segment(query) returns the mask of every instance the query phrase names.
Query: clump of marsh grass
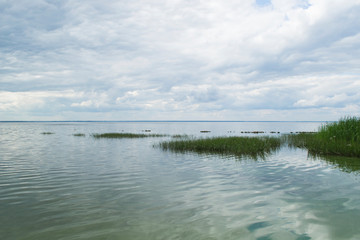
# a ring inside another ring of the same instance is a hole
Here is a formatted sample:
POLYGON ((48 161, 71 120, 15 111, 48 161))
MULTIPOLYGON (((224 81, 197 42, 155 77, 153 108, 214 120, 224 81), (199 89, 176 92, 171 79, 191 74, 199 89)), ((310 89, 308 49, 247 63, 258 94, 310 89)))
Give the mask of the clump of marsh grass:
POLYGON ((245 156, 255 158, 261 157, 262 158, 274 151, 280 148, 281 144, 280 138, 268 137, 216 137, 212 138, 192 139, 184 139, 173 141, 168 141, 160 143, 160 147, 164 150, 168 150, 182 152, 188 152, 188 151, 200 153, 230 154, 238 156, 245 156))
POLYGON ((91 135, 95 138, 137 138, 154 137, 164 137, 169 135, 159 134, 144 134, 126 133, 103 133, 101 134, 93 134, 91 135))
POLYGON ((171 137, 177 139, 189 139, 190 137, 190 136, 186 134, 180 135, 182 134, 174 134, 176 135, 172 135, 171 137))
POLYGON ((50 132, 43 132, 40 134, 47 135, 55 134, 56 133, 50 132))
POLYGON ((250 134, 262 134, 266 132, 262 131, 241 131, 241 133, 250 134))
POLYGON ((288 135, 286 136, 289 146, 294 147, 304 148, 308 149, 310 153, 314 154, 327 155, 333 155, 353 157, 360 157, 360 118, 352 117, 341 118, 338 122, 329 123, 320 127, 317 133, 301 133, 294 135, 288 135))
POLYGON ((360 142, 360 118, 354 117, 345 117, 336 122, 331 123, 324 125, 322 125, 319 129, 318 133, 319 137, 325 140, 325 139, 334 140, 341 140, 349 142, 360 142))
POLYGON ((72 135, 74 136, 81 137, 85 137, 86 135, 82 133, 76 133, 72 135))

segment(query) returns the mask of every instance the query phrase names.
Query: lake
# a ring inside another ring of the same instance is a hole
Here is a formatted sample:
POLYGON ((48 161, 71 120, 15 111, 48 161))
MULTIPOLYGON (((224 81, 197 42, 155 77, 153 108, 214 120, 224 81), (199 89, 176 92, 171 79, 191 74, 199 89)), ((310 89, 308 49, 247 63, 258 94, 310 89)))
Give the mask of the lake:
POLYGON ((112 132, 142 133, 147 132, 165 134, 187 134, 197 137, 254 135, 241 133, 247 131, 264 131, 266 135, 273 131, 284 133, 300 131, 316 131, 322 122, 0 122, 0 239, 47 239, 151 239, 256 239, 260 240, 277 239, 360 239, 360 159, 332 157, 312 157, 304 150, 285 147, 264 159, 255 160, 227 155, 165 152, 156 146, 162 141, 171 140, 171 137, 124 139, 95 139, 90 134, 112 132), (73 136, 81 132, 84 136, 73 136), (54 134, 41 134, 47 131, 54 134), (206 134, 199 131, 211 131, 206 134))

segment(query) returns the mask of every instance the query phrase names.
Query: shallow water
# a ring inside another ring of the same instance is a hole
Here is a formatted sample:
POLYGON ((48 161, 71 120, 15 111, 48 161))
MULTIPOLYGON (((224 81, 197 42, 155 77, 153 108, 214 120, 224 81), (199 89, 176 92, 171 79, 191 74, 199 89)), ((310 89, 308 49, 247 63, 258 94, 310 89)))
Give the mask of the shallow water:
POLYGON ((358 224, 360 217, 360 159, 334 158, 317 158, 309 156, 305 150, 284 148, 263 160, 240 159, 230 156, 187 154, 167 152, 152 146, 171 137, 136 139, 93 139, 90 133, 123 132, 141 133, 145 129, 153 133, 182 134, 205 136, 241 135, 241 131, 279 131, 283 133, 293 131, 314 131, 321 123, 315 122, 213 122, 115 123, 88 123, 34 122, 30 123, 0 123, 0 239, 260 239, 360 239, 358 224), (86 137, 75 137, 73 133, 85 133, 86 137), (209 130, 211 133, 201 134, 201 130, 209 130), (42 132, 54 132, 50 135, 43 135, 42 132))

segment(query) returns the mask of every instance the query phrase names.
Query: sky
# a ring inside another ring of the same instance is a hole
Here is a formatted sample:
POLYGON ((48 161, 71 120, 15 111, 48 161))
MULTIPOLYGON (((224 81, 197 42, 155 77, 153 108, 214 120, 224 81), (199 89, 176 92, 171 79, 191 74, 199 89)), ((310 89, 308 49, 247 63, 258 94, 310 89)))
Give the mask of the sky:
POLYGON ((0 121, 103 120, 201 120, 264 121, 331 121, 346 116, 360 116, 360 0, 150 0, 82 0, 0 0, 0 121))

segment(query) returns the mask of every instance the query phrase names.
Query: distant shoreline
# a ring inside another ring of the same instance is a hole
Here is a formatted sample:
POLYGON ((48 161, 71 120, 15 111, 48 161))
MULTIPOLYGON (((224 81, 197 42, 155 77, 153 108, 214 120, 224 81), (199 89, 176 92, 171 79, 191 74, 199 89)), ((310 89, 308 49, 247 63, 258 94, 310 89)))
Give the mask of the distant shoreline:
POLYGON ((81 121, 75 120, 58 121, 54 120, 56 121, 0 121, 0 123, 24 123, 39 122, 39 123, 43 122, 47 123, 52 122, 56 123, 61 122, 69 123, 80 122, 78 123, 85 122, 99 122, 110 123, 135 122, 145 123, 150 122, 148 123, 153 123, 160 122, 158 123, 167 122, 185 122, 183 123, 190 122, 240 122, 289 122, 337 122, 335 121, 320 121, 316 120, 312 121, 244 121, 238 120, 240 121, 230 120, 118 120, 114 121, 102 120, 79 120, 81 121))

